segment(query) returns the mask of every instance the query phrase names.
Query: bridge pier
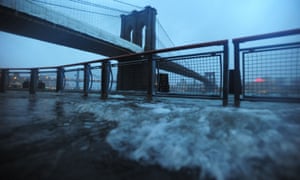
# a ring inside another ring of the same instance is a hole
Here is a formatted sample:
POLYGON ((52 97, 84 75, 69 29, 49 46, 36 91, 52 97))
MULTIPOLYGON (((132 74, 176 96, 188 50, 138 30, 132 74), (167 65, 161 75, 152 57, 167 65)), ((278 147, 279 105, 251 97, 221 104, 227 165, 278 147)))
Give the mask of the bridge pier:
MULTIPOLYGON (((143 10, 138 12, 134 10, 130 15, 121 15, 121 38, 134 43, 144 48, 145 51, 154 50, 155 48, 156 32, 155 34, 156 10, 151 7, 147 7, 143 10)), ((117 90, 133 90, 146 91, 148 88, 148 81, 150 76, 149 71, 149 67, 148 60, 139 62, 133 62, 140 59, 128 59, 119 63, 118 69, 117 86, 117 90)))
POLYGON ((147 90, 148 74, 148 67, 147 63, 144 62, 140 64, 136 64, 124 65, 119 65, 118 68, 117 85, 117 89, 120 90, 135 90, 140 91, 147 90))

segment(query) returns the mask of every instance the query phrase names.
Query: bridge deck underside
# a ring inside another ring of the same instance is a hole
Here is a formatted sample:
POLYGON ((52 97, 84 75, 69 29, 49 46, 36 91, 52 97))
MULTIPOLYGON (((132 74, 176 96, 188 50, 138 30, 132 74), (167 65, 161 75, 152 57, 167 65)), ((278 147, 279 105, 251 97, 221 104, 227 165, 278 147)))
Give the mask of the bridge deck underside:
POLYGON ((122 55, 132 53, 132 50, 126 49, 111 43, 88 35, 50 22, 44 20, 37 17, 31 16, 24 13, 18 12, 12 9, 0 6, 0 30, 6 32, 24 36, 52 43, 86 51, 111 57, 112 56, 122 55))

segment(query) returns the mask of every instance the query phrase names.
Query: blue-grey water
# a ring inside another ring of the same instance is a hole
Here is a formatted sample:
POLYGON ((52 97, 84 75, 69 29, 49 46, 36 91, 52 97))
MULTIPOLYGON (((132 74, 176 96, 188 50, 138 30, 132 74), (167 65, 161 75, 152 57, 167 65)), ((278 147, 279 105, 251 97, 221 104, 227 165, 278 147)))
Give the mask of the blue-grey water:
POLYGON ((222 107, 220 101, 199 100, 195 99, 155 98, 152 102, 145 101, 143 97, 137 97, 117 95, 110 96, 108 100, 101 100, 97 94, 84 97, 76 93, 39 93, 30 96, 27 92, 7 92, 0 95, 0 178, 11 177, 10 179, 154 179, 299 179, 300 159, 300 104, 282 103, 243 102, 241 108, 227 107, 222 107))

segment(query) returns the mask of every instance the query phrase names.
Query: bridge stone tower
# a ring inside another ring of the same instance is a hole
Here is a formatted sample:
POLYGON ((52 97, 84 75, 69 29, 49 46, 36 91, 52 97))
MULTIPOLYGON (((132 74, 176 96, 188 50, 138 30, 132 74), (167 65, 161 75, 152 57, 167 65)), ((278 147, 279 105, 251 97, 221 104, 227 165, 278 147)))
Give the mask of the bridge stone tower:
MULTIPOLYGON (((120 36, 124 39, 140 46, 146 51, 155 49, 156 35, 155 29, 156 21, 156 13, 157 15, 156 9, 149 6, 147 6, 144 10, 140 11, 133 11, 130 15, 121 15, 121 31, 120 36)), ((126 65, 122 65, 122 64, 118 66, 117 89, 120 90, 146 90, 148 86, 148 71, 147 62, 142 63, 126 65)), ((132 59, 127 62, 133 61, 132 59)))

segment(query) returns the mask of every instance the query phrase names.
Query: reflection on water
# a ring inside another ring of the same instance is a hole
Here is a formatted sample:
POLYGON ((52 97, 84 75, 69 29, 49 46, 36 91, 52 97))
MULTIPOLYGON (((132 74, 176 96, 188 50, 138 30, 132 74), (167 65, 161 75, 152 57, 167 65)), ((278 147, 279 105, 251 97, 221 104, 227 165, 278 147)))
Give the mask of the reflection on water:
POLYGON ((58 100, 55 102, 54 111, 55 115, 56 113, 57 118, 64 118, 64 113, 65 115, 64 110, 64 103, 58 100))
POLYGON ((31 112, 35 111, 36 106, 37 102, 36 96, 32 95, 29 95, 28 99, 28 103, 27 108, 29 112, 31 112))

